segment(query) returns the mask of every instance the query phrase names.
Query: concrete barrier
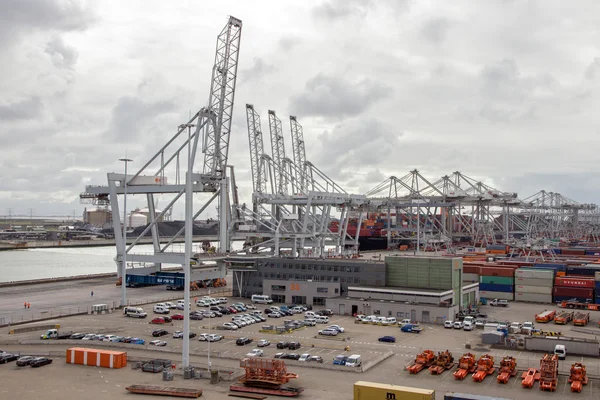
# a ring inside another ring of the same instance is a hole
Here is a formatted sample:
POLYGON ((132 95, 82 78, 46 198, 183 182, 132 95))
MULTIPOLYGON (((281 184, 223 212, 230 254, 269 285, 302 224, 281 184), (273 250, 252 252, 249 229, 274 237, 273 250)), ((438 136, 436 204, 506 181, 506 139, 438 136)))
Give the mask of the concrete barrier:
POLYGON ((46 330, 53 329, 57 329, 61 328, 59 324, 49 324, 45 325, 40 325, 30 326, 19 328, 14 328, 9 331, 9 334, 15 334, 29 332, 46 330))

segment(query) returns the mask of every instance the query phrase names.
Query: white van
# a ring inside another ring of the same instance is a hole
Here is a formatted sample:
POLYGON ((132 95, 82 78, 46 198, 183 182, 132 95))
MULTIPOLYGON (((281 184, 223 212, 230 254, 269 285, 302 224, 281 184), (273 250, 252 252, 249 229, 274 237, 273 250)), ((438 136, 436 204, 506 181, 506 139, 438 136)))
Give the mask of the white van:
POLYGON ((567 350, 565 346, 563 345, 556 345, 554 349, 554 354, 558 356, 558 358, 562 360, 566 359, 567 354, 567 350))
POLYGON ((356 354, 348 357, 345 364, 348 367, 358 367, 362 365, 361 355, 356 355, 356 354))
POLYGON ((383 325, 395 325, 397 322, 396 318, 394 317, 388 317, 383 323, 383 325))
POLYGON ((304 314, 305 319, 311 318, 315 318, 316 315, 315 314, 313 311, 306 311, 304 314))
POLYGON ((316 315, 314 318, 317 323, 325 324, 329 323, 329 318, 326 316, 316 315))
POLYGON ((146 318, 147 314, 142 308, 138 307, 125 307, 124 310, 124 315, 128 317, 139 318, 146 318))
POLYGON ((251 300, 254 304, 269 304, 273 303, 273 300, 267 295, 252 295, 251 300))

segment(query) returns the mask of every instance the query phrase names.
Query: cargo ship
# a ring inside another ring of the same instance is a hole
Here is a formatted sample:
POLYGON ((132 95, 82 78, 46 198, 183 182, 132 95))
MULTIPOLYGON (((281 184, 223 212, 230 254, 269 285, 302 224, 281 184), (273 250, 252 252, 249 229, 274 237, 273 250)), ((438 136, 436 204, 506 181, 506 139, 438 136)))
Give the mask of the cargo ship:
MULTIPOLYGON (((387 249, 388 245, 387 241, 387 237, 385 233, 385 223, 371 219, 367 219, 362 222, 359 233, 359 250, 363 251, 387 249)), ((356 237, 358 226, 358 218, 353 218, 348 221, 347 233, 352 237, 356 237)), ((339 221, 332 221, 329 226, 330 231, 336 233, 340 230, 339 221)))

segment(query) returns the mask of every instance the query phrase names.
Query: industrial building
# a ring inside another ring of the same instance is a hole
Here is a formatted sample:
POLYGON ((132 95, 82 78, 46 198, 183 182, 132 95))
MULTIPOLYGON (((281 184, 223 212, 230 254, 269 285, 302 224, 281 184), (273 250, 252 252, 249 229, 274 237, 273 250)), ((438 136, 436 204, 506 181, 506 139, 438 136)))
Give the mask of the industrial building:
POLYGON ((86 208, 83 213, 83 222, 97 227, 103 227, 112 225, 112 215, 111 211, 107 208, 98 208, 90 210, 86 208))
POLYGON ((269 295, 275 302, 326 306, 340 314, 368 314, 408 318, 424 322, 443 322, 445 318, 453 319, 459 308, 477 304, 479 298, 478 283, 463 285, 462 258, 387 256, 384 261, 374 261, 355 259, 327 259, 231 257, 227 260, 228 268, 233 274, 233 295, 248 298, 255 294, 269 295))

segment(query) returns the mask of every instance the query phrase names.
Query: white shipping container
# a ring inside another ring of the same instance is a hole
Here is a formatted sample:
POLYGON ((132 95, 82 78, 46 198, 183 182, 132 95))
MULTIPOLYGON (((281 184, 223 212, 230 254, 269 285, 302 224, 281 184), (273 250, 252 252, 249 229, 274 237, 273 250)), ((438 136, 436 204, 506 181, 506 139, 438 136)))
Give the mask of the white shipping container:
POLYGON ((497 299, 502 300, 508 300, 510 301, 514 300, 514 293, 512 292, 500 292, 484 291, 480 291, 480 298, 487 298, 489 302, 489 300, 497 299))
POLYGON ((463 282, 479 282, 479 274, 469 273, 463 273, 463 282))
POLYGON ((515 295, 515 301, 529 302, 538 303, 552 303, 552 295, 540 294, 528 293, 516 292, 515 295))
POLYGON ((526 278, 549 279, 554 279, 554 271, 550 270, 536 270, 516 269, 515 272, 515 278, 526 278))
POLYGON ((517 285, 515 287, 515 292, 528 293, 533 294, 537 294, 552 295, 552 287, 535 286, 517 285))
POLYGON ((596 271, 595 274, 595 281, 600 281, 600 271, 596 271))
POLYGON ((545 279, 531 278, 515 278, 515 285, 534 286, 548 287, 552 287, 553 285, 554 280, 553 279, 549 279, 543 278, 545 279))

